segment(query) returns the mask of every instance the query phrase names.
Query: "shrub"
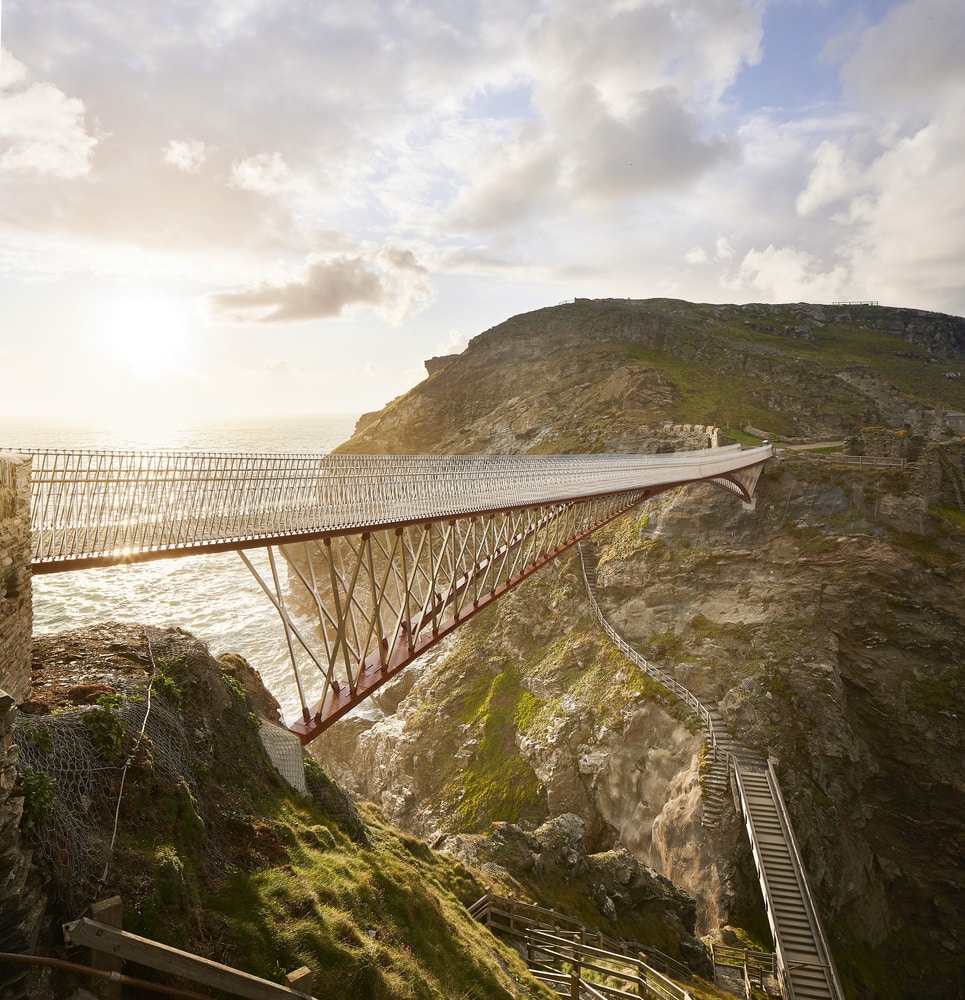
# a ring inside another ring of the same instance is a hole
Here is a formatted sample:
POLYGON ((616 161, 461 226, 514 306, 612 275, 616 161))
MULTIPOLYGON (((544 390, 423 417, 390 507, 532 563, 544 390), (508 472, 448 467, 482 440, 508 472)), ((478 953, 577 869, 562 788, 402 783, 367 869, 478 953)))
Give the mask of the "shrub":
POLYGON ((126 730, 126 725, 122 719, 115 715, 113 709, 123 700, 117 695, 104 695, 99 698, 96 706, 85 713, 84 724, 88 731, 93 745, 107 758, 113 760, 119 753, 126 730))
POLYGON ((58 787, 56 779, 48 773, 25 766, 19 772, 18 785, 24 801, 20 825, 21 832, 25 834, 35 834, 38 830, 52 815, 56 803, 58 787))

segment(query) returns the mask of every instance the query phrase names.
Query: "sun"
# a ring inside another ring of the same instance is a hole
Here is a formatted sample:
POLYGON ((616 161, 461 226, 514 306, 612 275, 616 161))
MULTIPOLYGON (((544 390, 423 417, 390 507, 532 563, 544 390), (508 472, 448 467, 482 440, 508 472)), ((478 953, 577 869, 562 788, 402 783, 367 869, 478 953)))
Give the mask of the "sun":
POLYGON ((191 340, 192 313, 189 307, 181 300, 155 292, 133 292, 114 297, 104 304, 100 325, 100 332, 103 344, 115 364, 130 374, 145 379, 160 378, 181 371, 187 364, 191 340))

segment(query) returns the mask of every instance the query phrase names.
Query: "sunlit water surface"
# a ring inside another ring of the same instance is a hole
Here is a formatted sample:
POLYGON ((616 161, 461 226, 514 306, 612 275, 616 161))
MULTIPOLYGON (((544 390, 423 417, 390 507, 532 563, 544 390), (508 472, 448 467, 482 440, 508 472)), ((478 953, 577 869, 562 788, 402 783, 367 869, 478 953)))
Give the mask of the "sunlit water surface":
MULTIPOLYGON (((215 655, 233 650, 248 658, 280 703, 289 722, 297 717, 298 697, 280 618, 236 552, 230 552, 39 576, 33 579, 34 634, 41 635, 107 621, 181 627, 208 644, 215 655)), ((321 417, 187 426, 166 431, 163 441, 155 434, 61 423, 0 421, 0 449, 132 449, 169 448, 224 452, 325 454, 352 435, 356 415, 332 415, 321 417)))

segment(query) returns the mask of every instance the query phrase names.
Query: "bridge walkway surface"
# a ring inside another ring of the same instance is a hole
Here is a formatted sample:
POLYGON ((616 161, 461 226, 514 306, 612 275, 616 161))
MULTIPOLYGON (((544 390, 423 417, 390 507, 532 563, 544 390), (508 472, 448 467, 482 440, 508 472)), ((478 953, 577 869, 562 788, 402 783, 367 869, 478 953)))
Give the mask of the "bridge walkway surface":
POLYGON ((702 784, 705 825, 715 825, 725 805, 724 790, 733 779, 734 798, 745 824, 775 946, 778 979, 785 1000, 844 1000, 844 995, 776 776, 774 762, 740 743, 729 731, 716 705, 704 703, 668 672, 651 663, 621 637, 605 617, 597 597, 596 563, 591 545, 581 543, 580 552, 585 582, 592 609, 608 636, 632 662, 686 704, 699 717, 705 729, 712 765, 702 784))
POLYGON ((305 744, 350 712, 428 648, 598 528, 666 490, 703 481, 749 503, 772 448, 731 446, 668 454, 528 456, 282 455, 53 451, 30 454, 32 572, 47 573, 236 550, 281 618, 302 716, 288 727, 305 744), (247 554, 261 550, 260 568, 247 554))

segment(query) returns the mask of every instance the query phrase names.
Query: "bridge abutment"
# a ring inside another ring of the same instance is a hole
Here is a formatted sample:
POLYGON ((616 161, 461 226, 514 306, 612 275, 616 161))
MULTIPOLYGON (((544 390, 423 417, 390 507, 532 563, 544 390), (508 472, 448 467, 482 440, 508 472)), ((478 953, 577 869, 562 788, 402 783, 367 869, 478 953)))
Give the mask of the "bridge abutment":
POLYGON ((26 698, 30 687, 30 669, 32 640, 31 557, 29 494, 30 459, 24 456, 0 454, 0 687, 17 703, 26 698))
MULTIPOLYGON (((33 953, 39 933, 44 906, 37 879, 32 872, 31 851, 22 843, 19 830, 24 801, 17 788, 17 751, 11 740, 17 705, 29 696, 31 677, 32 624, 30 509, 30 459, 24 456, 0 453, 0 919, 0 952, 33 953)), ((37 973, 24 966, 5 964, 0 967, 0 995, 14 998, 38 995, 37 973)))

